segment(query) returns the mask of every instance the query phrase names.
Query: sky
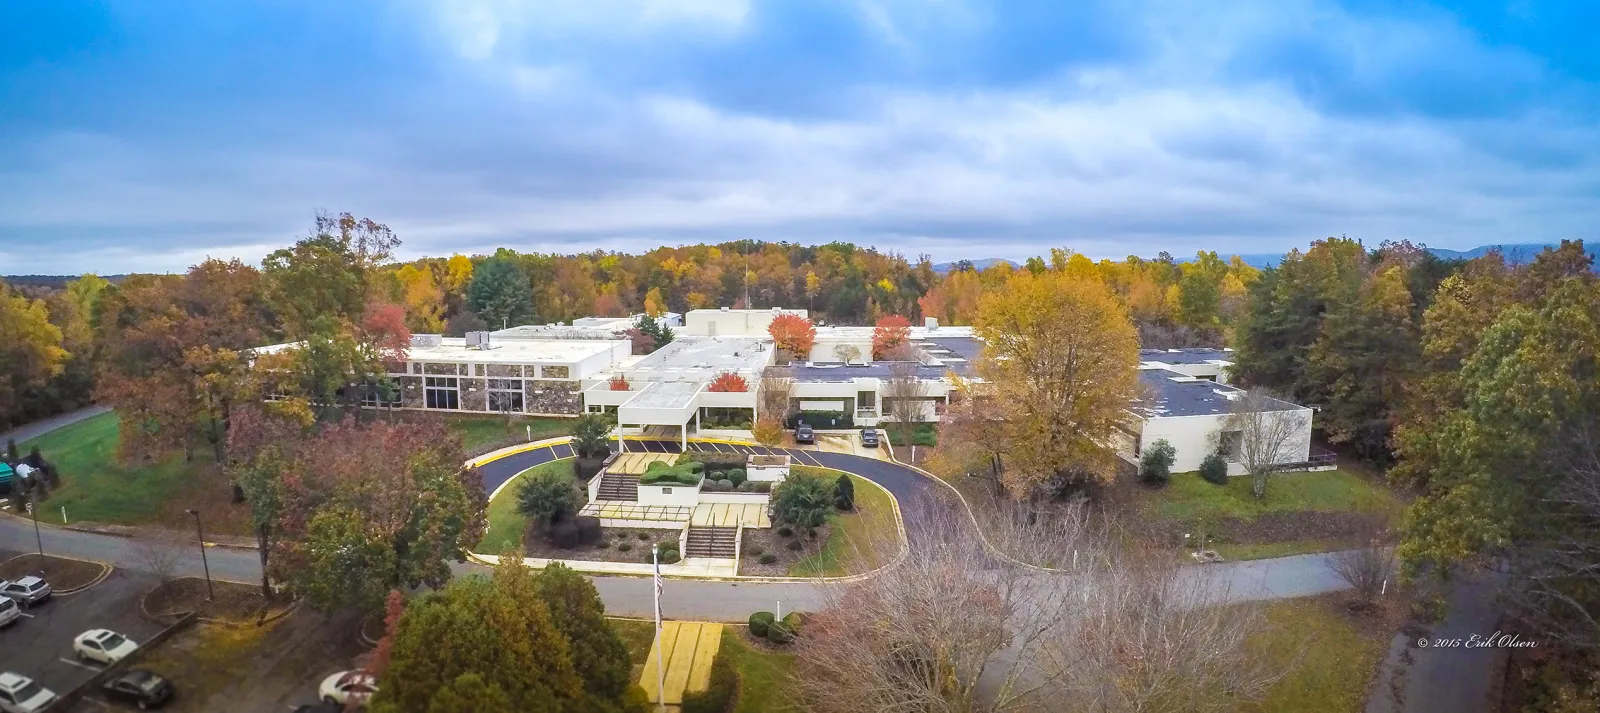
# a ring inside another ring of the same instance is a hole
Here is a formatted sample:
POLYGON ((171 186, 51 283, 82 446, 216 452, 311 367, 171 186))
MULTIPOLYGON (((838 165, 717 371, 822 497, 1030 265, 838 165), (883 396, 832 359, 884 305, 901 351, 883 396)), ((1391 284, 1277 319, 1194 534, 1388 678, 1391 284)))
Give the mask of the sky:
POLYGON ((748 238, 813 243, 841 240, 941 260, 1029 256, 1064 246, 1092 256, 1280 252, 1328 235, 1456 248, 1600 236, 1600 4, 1590 0, 1432 3, 1395 0, 1062 0, 983 3, 960 0, 451 0, 215 2, 49 0, 0 6, 0 275, 179 271, 209 256, 254 261, 306 234, 317 212, 349 212, 389 224, 402 239, 401 258, 497 249, 573 253, 748 238))

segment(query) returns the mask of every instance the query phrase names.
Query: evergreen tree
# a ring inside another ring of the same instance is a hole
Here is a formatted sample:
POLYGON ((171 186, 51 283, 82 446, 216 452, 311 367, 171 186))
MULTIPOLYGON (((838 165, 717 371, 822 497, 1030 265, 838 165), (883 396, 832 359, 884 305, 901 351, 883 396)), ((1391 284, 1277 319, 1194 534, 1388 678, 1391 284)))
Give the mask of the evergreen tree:
POLYGON ((1350 443, 1361 457, 1381 463, 1389 459, 1389 440, 1404 392, 1420 356, 1420 335, 1414 323, 1412 297, 1406 283, 1407 270, 1399 264, 1382 268, 1365 283, 1356 302, 1341 306, 1326 318, 1321 335, 1310 351, 1306 379, 1321 396, 1318 402, 1323 405, 1317 423, 1334 443, 1350 443))
POLYGON ((594 698, 611 701, 620 700, 630 684, 631 662, 627 648, 615 630, 604 617, 604 607, 592 582, 558 562, 542 570, 536 578, 540 596, 549 608, 554 625, 568 639, 573 666, 584 682, 584 688, 594 698))
POLYGON ((493 329, 498 329, 530 323, 534 318, 532 289, 528 280, 512 261, 493 256, 477 267, 467 290, 467 300, 469 307, 493 329))

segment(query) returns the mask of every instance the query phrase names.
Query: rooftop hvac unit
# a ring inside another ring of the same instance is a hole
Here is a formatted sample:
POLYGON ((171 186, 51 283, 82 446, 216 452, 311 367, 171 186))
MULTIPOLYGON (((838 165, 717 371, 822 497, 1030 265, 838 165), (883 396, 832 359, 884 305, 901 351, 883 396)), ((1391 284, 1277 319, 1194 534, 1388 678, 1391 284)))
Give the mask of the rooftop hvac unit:
POLYGON ((938 325, 938 321, 936 317, 925 317, 925 328, 929 330, 937 329, 938 325))
POLYGON ((485 350, 490 348, 490 333, 486 331, 474 331, 465 333, 465 343, 468 348, 473 348, 485 350))
POLYGON ((413 334, 410 341, 410 346, 416 348, 436 348, 441 346, 442 342, 442 336, 438 334, 413 334))

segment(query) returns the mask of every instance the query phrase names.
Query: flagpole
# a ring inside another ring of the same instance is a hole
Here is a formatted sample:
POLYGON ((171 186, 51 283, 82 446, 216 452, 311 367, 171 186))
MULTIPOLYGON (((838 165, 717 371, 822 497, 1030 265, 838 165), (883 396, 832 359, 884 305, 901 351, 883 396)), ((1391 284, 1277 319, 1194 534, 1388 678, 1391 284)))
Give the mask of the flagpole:
POLYGON ((659 544, 653 544, 652 548, 653 582, 655 627, 655 647, 657 654, 658 684, 657 691, 658 711, 665 711, 664 680, 664 669, 662 645, 661 639, 662 623, 660 597, 662 589, 662 583, 659 566, 659 544))

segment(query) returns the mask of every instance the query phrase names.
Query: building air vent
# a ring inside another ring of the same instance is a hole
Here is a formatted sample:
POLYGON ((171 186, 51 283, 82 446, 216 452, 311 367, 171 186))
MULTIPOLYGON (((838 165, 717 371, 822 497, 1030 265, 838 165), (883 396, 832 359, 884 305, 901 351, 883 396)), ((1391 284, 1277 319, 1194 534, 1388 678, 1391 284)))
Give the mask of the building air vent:
POLYGON ((415 334, 411 336, 410 346, 414 348, 436 348, 442 346, 442 335, 436 334, 415 334))
POLYGON ((472 349, 487 350, 492 349, 490 338, 490 333, 486 331, 474 331, 465 333, 465 343, 467 348, 472 349))

